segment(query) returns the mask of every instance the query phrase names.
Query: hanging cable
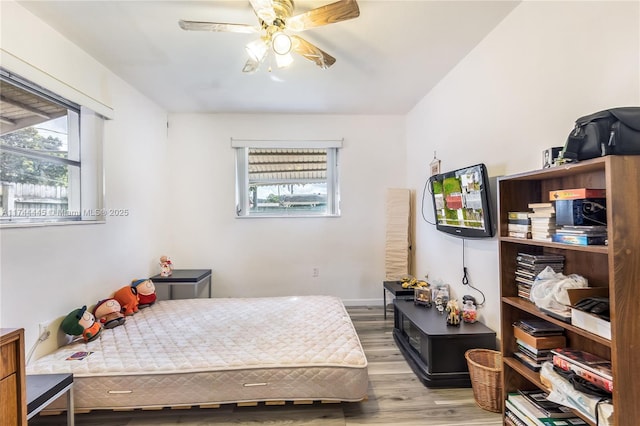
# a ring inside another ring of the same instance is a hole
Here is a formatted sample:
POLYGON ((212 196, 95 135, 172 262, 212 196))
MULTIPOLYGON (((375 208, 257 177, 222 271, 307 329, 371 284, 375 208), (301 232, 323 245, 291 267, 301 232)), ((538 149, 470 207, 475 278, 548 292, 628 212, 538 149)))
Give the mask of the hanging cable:
POLYGON ((432 225, 436 225, 436 223, 435 222, 431 222, 425 217, 424 208, 425 199, 425 195, 427 191, 428 184, 430 183, 431 179, 431 177, 425 181, 425 185, 424 185, 422 194, 421 211, 422 217, 425 222, 432 225))
POLYGON ((469 283, 468 273, 465 262, 465 240, 463 237, 462 242, 462 249, 463 247, 462 253, 463 273, 462 284, 468 286, 482 295, 482 302, 478 303, 477 302, 477 306, 483 306, 486 300, 484 293, 480 290, 469 283))

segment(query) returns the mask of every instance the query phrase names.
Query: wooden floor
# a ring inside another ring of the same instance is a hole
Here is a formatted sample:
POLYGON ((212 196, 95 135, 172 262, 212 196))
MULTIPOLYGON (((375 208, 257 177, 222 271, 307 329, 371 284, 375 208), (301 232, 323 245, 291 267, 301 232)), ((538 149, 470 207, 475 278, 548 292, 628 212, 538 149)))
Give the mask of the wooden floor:
MULTIPOLYGON (((392 337, 393 315, 384 320, 382 307, 348 307, 368 360, 369 383, 368 400, 358 403, 325 404, 245 407, 226 405, 219 408, 178 410, 112 412, 100 411, 75 415, 75 425, 107 426, 182 425, 192 426, 221 425, 308 425, 329 426, 374 425, 502 425, 501 415, 480 409, 475 403, 471 389, 427 389, 416 377, 402 356, 392 337)), ((29 421, 30 426, 66 425, 66 415, 37 416, 29 421)))

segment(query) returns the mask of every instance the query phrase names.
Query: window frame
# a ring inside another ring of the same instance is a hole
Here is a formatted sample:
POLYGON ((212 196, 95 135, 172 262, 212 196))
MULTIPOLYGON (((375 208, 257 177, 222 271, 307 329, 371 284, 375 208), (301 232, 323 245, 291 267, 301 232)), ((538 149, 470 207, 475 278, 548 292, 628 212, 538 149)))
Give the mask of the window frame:
POLYGON ((340 151, 344 140, 259 140, 237 139, 231 138, 231 145, 235 152, 236 164, 236 193, 235 213, 237 218, 317 218, 340 217, 339 162, 340 151), (253 148, 258 149, 326 149, 326 170, 327 208, 323 213, 303 212, 286 213, 281 210, 269 213, 252 213, 250 209, 249 150, 253 148))
MULTIPOLYGON (((27 215, 3 215, 0 219, 0 228, 99 223, 105 223, 106 213, 104 207, 104 178, 103 155, 104 122, 106 117, 81 104, 72 101, 51 91, 4 68, 0 68, 0 74, 4 83, 54 103, 66 109, 68 148, 69 158, 59 158, 36 152, 27 148, 0 146, 1 151, 40 159, 55 164, 63 164, 68 166, 68 201, 66 212, 57 211, 61 214, 42 214, 43 210, 27 215)), ((36 123, 21 127, 26 128, 40 124, 36 123)))

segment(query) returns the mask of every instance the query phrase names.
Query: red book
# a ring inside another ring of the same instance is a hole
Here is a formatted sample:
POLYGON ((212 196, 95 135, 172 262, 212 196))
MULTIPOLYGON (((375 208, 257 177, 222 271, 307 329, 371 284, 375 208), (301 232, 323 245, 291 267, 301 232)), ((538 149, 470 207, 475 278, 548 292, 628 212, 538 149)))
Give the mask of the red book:
POLYGON ((560 200, 570 200, 590 198, 606 198, 606 189, 580 188, 576 188, 574 189, 568 189, 554 190, 549 192, 549 198, 551 201, 560 200))

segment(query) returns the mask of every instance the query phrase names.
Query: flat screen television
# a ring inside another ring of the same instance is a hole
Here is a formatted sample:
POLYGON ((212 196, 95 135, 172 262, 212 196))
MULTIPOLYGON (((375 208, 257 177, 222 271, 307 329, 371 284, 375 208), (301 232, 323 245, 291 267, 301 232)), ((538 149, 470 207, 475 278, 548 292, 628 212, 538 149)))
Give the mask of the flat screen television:
POLYGON ((488 238, 493 237, 495 231, 492 223, 490 187, 486 167, 483 163, 432 176, 430 180, 430 187, 432 195, 435 215, 436 228, 440 231, 461 237, 470 238, 488 238))

